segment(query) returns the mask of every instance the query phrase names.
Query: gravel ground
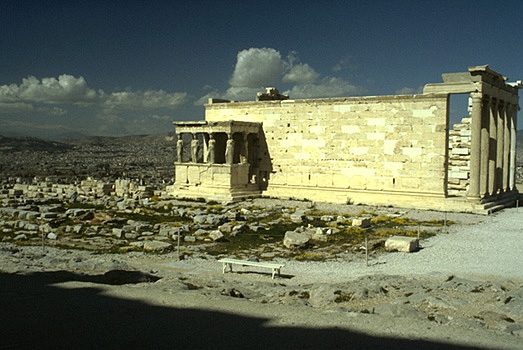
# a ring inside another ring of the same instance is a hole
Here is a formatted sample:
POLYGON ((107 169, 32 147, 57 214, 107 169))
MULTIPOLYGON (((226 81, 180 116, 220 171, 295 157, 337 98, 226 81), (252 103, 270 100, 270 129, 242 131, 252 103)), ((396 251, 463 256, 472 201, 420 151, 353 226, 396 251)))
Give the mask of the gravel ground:
MULTIPOLYGON (((368 275, 393 275, 433 277, 437 279, 451 275, 467 278, 488 279, 497 280, 502 279, 523 280, 523 209, 510 208, 487 217, 467 214, 448 214, 448 220, 456 220, 459 224, 447 226, 448 233, 441 233, 420 242, 422 249, 414 253, 388 253, 370 257, 368 267, 364 257, 351 255, 346 257, 340 256, 337 261, 311 262, 277 259, 286 264, 281 273, 294 277, 288 281, 298 284, 307 283, 338 283, 368 275)), ((165 266, 180 268, 187 271, 195 269, 214 271, 219 268, 216 261, 196 258, 174 263, 165 263, 165 266)), ((404 216, 420 219, 426 219, 444 217, 444 213, 410 210, 404 216)), ((329 210, 336 210, 331 206, 329 210)))
POLYGON ((371 258, 367 267, 364 260, 350 262, 304 263, 293 261, 289 262, 285 268, 285 272, 313 281, 340 281, 371 274, 408 275, 455 275, 468 278, 497 279, 510 279, 523 280, 523 210, 507 209, 492 216, 483 218, 481 223, 473 225, 457 225, 448 227, 449 234, 439 234, 421 242, 422 250, 411 254, 398 253, 384 254, 375 259, 371 258), (306 270, 308 277, 302 275, 301 270, 306 270))

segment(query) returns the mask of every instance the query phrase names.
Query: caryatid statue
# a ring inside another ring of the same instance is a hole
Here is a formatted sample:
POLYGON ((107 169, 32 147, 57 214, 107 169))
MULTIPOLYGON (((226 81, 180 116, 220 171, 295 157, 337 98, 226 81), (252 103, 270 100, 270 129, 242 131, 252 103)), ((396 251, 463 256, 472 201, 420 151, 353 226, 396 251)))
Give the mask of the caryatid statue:
POLYGON ((207 159, 208 163, 213 164, 215 163, 215 147, 216 141, 213 134, 210 134, 210 138, 208 144, 208 155, 207 159))
POLYGON ((178 134, 177 141, 177 160, 178 162, 182 162, 183 160, 183 142, 182 135, 180 134, 178 134))
POLYGON ((226 163, 232 165, 234 161, 234 141, 231 134, 228 134, 228 139, 226 145, 226 149, 225 153, 226 163))
POLYGON ((191 159, 193 163, 197 163, 198 161, 198 160, 199 141, 196 134, 192 134, 193 139, 191 141, 191 159))

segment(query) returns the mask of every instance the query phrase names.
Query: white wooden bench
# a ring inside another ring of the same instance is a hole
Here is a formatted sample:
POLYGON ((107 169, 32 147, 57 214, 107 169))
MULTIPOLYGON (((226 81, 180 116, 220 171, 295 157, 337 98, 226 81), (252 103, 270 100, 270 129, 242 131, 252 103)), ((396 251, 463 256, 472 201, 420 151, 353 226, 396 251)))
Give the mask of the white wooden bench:
POLYGON ((244 260, 225 258, 218 261, 223 263, 223 273, 225 273, 228 267, 230 272, 232 272, 232 265, 237 264, 237 265, 248 266, 263 267, 272 269, 272 279, 274 279, 276 272, 280 277, 280 269, 286 265, 283 264, 267 262, 261 262, 244 260))

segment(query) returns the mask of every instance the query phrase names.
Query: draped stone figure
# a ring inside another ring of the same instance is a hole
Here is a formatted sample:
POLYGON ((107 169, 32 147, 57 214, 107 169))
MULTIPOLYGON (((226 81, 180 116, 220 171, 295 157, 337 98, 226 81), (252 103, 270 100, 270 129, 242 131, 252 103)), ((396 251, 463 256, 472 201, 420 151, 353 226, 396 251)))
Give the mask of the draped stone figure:
POLYGON ((232 165, 234 161, 234 139, 233 141, 232 137, 229 137, 226 144, 226 149, 225 153, 226 163, 232 165))
POLYGON ((178 136, 177 147, 177 160, 178 162, 182 162, 183 160, 183 141, 180 134, 179 138, 178 136))
POLYGON ((215 148, 216 140, 215 140, 213 135, 211 133, 208 145, 208 155, 207 159, 208 163, 213 164, 215 163, 215 148))
POLYGON ((191 142, 191 158, 193 163, 197 163, 198 161, 198 160, 199 140, 195 134, 193 134, 193 138, 191 142))

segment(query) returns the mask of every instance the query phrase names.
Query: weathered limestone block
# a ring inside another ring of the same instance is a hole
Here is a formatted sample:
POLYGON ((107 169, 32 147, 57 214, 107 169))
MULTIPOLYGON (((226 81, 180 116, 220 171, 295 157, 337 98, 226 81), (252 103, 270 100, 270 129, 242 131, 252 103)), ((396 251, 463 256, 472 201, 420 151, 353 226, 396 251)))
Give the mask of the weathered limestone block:
POLYGON ((385 243, 385 247, 387 251, 412 252, 419 250, 419 241, 416 237, 398 236, 394 236, 387 239, 385 243))
POLYGON ((291 231, 287 231, 284 237, 283 244, 288 248, 304 247, 308 243, 310 239, 309 235, 306 234, 301 232, 291 231))
POLYGON ((52 232, 51 232, 47 234, 47 238, 51 240, 56 240, 58 236, 56 233, 52 232))
POLYGON ((112 231, 112 235, 113 235, 118 238, 122 238, 123 233, 124 233, 123 229, 119 228, 113 228, 112 231))
POLYGON ((305 218, 305 215, 302 213, 297 212, 290 215, 290 217, 291 221, 295 223, 302 223, 305 218))
POLYGON ((143 247, 144 251, 157 252, 166 252, 172 250, 173 246, 169 243, 160 241, 145 241, 143 247))
POLYGON ((352 226, 357 227, 365 228, 370 227, 371 222, 370 219, 371 218, 356 218, 352 220, 352 226))
POLYGON ((222 232, 218 230, 214 230, 209 233, 209 238, 216 242, 216 241, 220 241, 224 239, 224 236, 222 232))

